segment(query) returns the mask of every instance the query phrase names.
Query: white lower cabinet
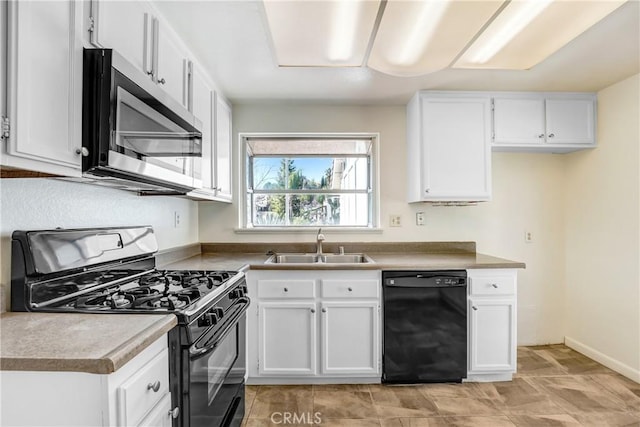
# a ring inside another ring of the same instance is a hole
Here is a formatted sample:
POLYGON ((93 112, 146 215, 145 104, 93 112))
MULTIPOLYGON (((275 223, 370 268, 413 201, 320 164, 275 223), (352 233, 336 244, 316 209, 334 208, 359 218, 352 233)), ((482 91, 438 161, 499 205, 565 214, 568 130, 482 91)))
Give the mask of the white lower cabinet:
POLYGON ((492 270, 468 270, 469 286, 469 299, 468 303, 469 323, 469 372, 468 379, 481 381, 508 380, 517 369, 516 334, 516 283, 517 275, 516 270, 506 269, 492 270))
POLYGON ((379 340, 375 338, 380 335, 379 330, 379 303, 375 301, 335 301, 321 302, 321 344, 322 352, 321 356, 322 374, 340 375, 353 373, 379 375, 379 340))
POLYGON ((316 304, 312 302, 284 302, 265 302, 259 304, 259 317, 260 323, 259 346, 260 353, 258 362, 260 375, 296 375, 303 376, 316 374, 317 330, 317 321, 316 304))
POLYGON ((0 371, 2 398, 2 407, 0 425, 23 426, 43 425, 54 426, 170 426, 172 422, 171 394, 169 387, 169 371, 167 339, 164 335, 115 372, 107 375, 75 372, 33 371, 0 371))
POLYGON ((251 270, 247 276, 249 294, 255 297, 248 318, 248 383, 260 384, 343 382, 379 382, 381 373, 380 358, 381 346, 380 323, 380 271, 364 270, 360 271, 346 270, 331 271, 321 270, 296 271, 290 270, 251 270))

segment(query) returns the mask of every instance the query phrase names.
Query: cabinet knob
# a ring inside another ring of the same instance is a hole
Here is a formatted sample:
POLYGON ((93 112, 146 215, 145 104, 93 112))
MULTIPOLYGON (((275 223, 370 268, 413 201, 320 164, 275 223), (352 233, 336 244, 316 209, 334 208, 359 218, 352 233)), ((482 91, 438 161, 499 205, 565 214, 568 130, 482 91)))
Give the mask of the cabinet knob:
POLYGON ((326 308, 322 308, 321 311, 324 313, 326 313, 327 309, 326 311, 326 308))
POLYGON ((285 291, 283 292, 288 292, 288 288, 285 287, 283 290, 285 291))
POLYGON ((311 310, 310 308, 310 312, 312 313, 315 313, 316 311, 316 310, 312 308, 311 310))
POLYGON ((89 151, 86 147, 76 148, 75 153, 78 155, 83 155, 81 156, 86 157, 89 155, 89 151))
POLYGON ((547 136, 550 138, 556 137, 555 136, 555 134, 553 133, 551 133, 547 136))
POLYGON ((353 291, 352 287, 348 287, 348 291, 351 292, 353 291))
POLYGON ((429 193, 430 191, 430 190, 428 187, 426 190, 425 188, 425 193, 429 193))
POLYGON ((168 411, 168 416, 171 418, 175 419, 179 416, 180 410, 180 408, 179 407, 175 407, 174 409, 168 411))
POLYGON ((147 390, 153 390, 154 392, 158 392, 160 388, 161 384, 159 380, 153 383, 149 383, 147 386, 147 390))
POLYGON ((164 85, 166 82, 167 81, 163 78, 162 77, 159 81, 158 79, 158 83, 164 85))
POLYGON ((472 308, 475 312, 476 311, 479 309, 475 306, 472 306, 472 308))
POLYGON ((499 286, 495 283, 494 283, 490 285, 492 286, 492 287, 497 289, 498 287, 499 286))
POLYGON ((539 133, 538 138, 544 138, 545 135, 544 134, 540 134, 539 133))

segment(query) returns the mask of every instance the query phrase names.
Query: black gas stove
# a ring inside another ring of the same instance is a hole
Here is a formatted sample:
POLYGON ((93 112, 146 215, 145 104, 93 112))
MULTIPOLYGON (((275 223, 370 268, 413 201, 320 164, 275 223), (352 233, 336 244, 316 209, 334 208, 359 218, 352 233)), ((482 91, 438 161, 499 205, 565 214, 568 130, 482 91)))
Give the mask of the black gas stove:
POLYGON ((250 303, 244 273, 235 271, 185 270, 165 270, 156 268, 154 255, 158 248, 152 227, 108 228, 65 230, 15 231, 12 236, 12 279, 11 302, 13 311, 75 312, 111 314, 125 313, 150 314, 175 314, 178 319, 178 327, 169 334, 172 401, 180 408, 173 422, 174 427, 203 425, 214 426, 239 426, 244 413, 244 384, 245 366, 244 355, 245 313, 250 303), (212 373, 203 379, 203 369, 212 373))

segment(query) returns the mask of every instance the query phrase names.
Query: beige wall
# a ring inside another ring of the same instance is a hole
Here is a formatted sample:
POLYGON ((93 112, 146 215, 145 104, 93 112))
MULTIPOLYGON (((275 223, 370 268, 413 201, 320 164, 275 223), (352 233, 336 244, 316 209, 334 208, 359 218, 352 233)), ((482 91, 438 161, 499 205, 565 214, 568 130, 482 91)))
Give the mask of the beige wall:
POLYGON ((570 154, 566 158, 567 176, 565 206, 566 272, 566 335, 568 344, 640 382, 640 122, 640 75, 636 75, 598 92, 598 149, 570 154))
MULTIPOLYGON (((241 132, 380 132, 380 181, 382 232, 375 234, 325 232, 328 241, 434 241, 469 240, 477 242, 478 251, 527 263, 527 269, 519 271, 519 343, 526 344, 559 343, 563 338, 563 303, 564 249, 563 245, 564 155, 493 153, 493 201, 469 207, 435 207, 425 204, 409 205, 406 200, 405 106, 274 105, 234 105, 234 134, 241 132), (388 226, 390 214, 402 215, 403 226, 395 229, 388 226), (415 214, 418 210, 426 212, 426 226, 415 226, 415 214), (524 243, 525 230, 533 233, 534 243, 524 243)), ((199 217, 200 240, 204 242, 265 241, 314 241, 314 232, 281 234, 240 234, 233 231, 238 224, 237 206, 201 202, 199 217)))
POLYGON ((156 233, 160 249, 164 249, 198 242, 197 221, 198 212, 197 203, 186 199, 171 197, 141 197, 132 193, 90 185, 38 178, 30 179, 0 179, 0 288, 2 295, 1 301, 9 310, 10 278, 10 245, 11 233, 15 230, 51 229, 56 227, 69 228, 135 225, 152 225, 156 233), (174 211, 180 212, 181 218, 181 227, 174 228, 174 211))

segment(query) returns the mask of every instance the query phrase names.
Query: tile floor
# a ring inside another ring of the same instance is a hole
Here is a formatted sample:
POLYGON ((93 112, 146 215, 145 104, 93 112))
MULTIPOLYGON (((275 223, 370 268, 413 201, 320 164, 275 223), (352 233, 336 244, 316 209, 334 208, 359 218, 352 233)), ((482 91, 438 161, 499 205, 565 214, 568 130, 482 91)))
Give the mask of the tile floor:
POLYGON ((640 385, 624 377, 563 345, 518 347, 518 372, 512 382, 484 383, 441 384, 409 386, 355 385, 247 386, 246 413, 243 427, 280 426, 307 426, 315 424, 331 427, 404 427, 458 426, 489 427, 516 426, 640 426, 640 385), (286 412, 298 414, 298 423, 283 418, 286 412))

